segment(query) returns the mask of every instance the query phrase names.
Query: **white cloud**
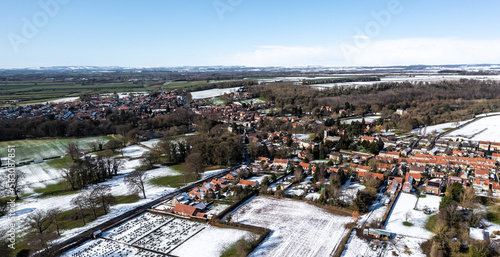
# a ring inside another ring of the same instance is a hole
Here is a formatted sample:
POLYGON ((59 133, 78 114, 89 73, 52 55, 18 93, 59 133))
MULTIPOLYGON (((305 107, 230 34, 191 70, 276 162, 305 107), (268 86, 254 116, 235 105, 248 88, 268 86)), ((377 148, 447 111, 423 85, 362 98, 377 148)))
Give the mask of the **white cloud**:
POLYGON ((364 44, 357 48, 353 37, 353 41, 329 47, 319 46, 260 46, 256 51, 237 53, 223 59, 223 63, 229 65, 264 66, 289 66, 312 65, 401 65, 424 64, 466 64, 489 63, 500 63, 500 40, 469 40, 445 38, 438 39, 430 38, 416 38, 381 40, 369 40, 369 44, 364 44), (347 45, 352 46, 350 54, 346 54, 341 48, 347 45))
POLYGON ((339 55, 337 50, 333 48, 328 48, 317 46, 260 46, 257 50, 250 52, 237 53, 232 55, 225 60, 229 64, 252 66, 277 66, 300 65, 323 63, 327 62, 332 59, 338 58, 339 55))
POLYGON ((358 54, 353 55, 352 62, 357 65, 389 65, 400 64, 404 65, 415 64, 463 64, 486 63, 500 63, 500 40, 469 40, 447 39, 412 38, 410 39, 382 40, 372 42, 358 54))

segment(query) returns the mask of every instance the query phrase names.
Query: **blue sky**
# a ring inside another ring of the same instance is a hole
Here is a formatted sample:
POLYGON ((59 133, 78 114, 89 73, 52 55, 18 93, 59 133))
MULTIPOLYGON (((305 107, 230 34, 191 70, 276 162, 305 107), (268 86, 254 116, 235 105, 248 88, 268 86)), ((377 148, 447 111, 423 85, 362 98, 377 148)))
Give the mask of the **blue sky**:
POLYGON ((500 63, 500 20, 497 13, 500 8, 500 1, 484 1, 386 0, 382 1, 364 0, 353 1, 331 0, 304 1, 284 0, 267 1, 259 0, 152 0, 148 1, 112 0, 101 1, 93 0, 78 1, 74 0, 2 0, 0 4, 0 68, 67 65, 128 66, 238 65, 255 66, 290 66, 313 65, 336 66, 361 65, 500 63))

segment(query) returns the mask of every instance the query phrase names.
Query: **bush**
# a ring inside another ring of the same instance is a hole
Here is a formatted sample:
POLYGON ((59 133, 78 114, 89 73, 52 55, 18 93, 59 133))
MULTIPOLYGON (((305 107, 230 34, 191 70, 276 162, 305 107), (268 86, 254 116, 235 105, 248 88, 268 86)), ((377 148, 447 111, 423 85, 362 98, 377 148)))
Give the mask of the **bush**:
POLYGON ((413 223, 405 221, 404 220, 403 225, 408 226, 413 226, 413 223))

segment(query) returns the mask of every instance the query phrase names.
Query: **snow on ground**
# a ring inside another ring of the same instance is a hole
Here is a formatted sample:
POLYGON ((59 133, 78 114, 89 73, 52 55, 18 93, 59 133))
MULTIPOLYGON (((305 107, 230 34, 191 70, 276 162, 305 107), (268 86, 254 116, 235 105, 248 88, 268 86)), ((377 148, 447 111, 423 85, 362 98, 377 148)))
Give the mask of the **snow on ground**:
POLYGON ((220 173, 226 170, 227 169, 214 169, 216 170, 211 170, 203 172, 201 176, 202 179, 204 179, 212 175, 220 173))
POLYGON ((209 209, 209 210, 205 212, 208 216, 213 215, 217 215, 229 207, 231 205, 224 204, 220 204, 214 203, 209 209))
POLYGON ((72 102, 77 100, 78 99, 80 98, 78 97, 65 97, 67 98, 62 98, 50 101, 48 102, 55 103, 68 102, 72 102))
POLYGON ((258 181, 260 185, 261 184, 262 184, 263 181, 265 177, 269 177, 269 175, 265 175, 261 176, 254 176, 250 178, 249 178, 245 180, 252 181, 258 181))
POLYGON ((191 92, 192 98, 193 99, 201 99, 215 97, 223 95, 225 93, 229 94, 229 93, 237 91, 240 87, 232 87, 234 88, 216 89, 203 90, 201 91, 191 92))
POLYGON ((350 203, 354 200, 358 191, 366 188, 367 187, 356 182, 351 182, 350 178, 349 180, 347 180, 345 184, 341 186, 341 197, 346 201, 350 203))
POLYGON ((276 191, 276 189, 277 185, 281 185, 282 190, 283 189, 287 187, 287 186, 291 184, 291 179, 292 175, 289 175, 284 178, 279 179, 279 180, 272 184, 268 187, 268 190, 276 191))
POLYGON ((140 143, 145 146, 150 148, 154 148, 155 144, 156 144, 161 140, 159 139, 153 139, 148 141, 142 142, 140 143))
POLYGON ((415 134, 419 134, 428 135, 434 133, 440 133, 444 132, 449 129, 455 128, 471 120, 467 120, 465 121, 455 122, 451 122, 428 126, 425 128, 417 128, 415 129, 410 133, 415 134))
POLYGON ((310 135, 308 134, 293 134, 292 137, 300 140, 306 140, 310 138, 310 135))
POLYGON ((314 201, 320 198, 321 194, 317 192, 313 192, 315 193, 308 193, 305 197, 306 200, 309 200, 314 201))
POLYGON ((200 232, 176 249, 170 253, 173 255, 183 257, 197 257, 201 256, 208 257, 219 257, 225 249, 240 239, 245 238, 249 239, 253 237, 253 233, 246 231, 233 229, 221 228, 210 226, 200 232))
POLYGON ((477 141, 489 141, 500 142, 500 116, 492 116, 480 119, 464 127, 452 132, 445 137, 448 138, 459 138, 472 140, 477 141))
POLYGON ((121 150, 124 156, 132 158, 138 158, 142 156, 145 152, 149 150, 149 149, 146 148, 138 145, 132 145, 125 147, 121 150))
POLYGON ((300 196, 304 193, 304 190, 297 187, 292 187, 285 192, 285 193, 289 195, 293 195, 300 196))
MULTIPOLYGON (((40 198, 41 194, 37 194, 23 198, 23 201, 18 203, 16 215, 17 220, 22 220, 29 213, 37 209, 44 210, 55 208, 59 208, 63 211, 73 209, 70 204, 71 199, 78 195, 77 193, 68 195, 40 198)), ((145 189, 147 198, 131 204, 123 204, 112 206, 109 214, 103 216, 81 228, 77 228, 69 231, 64 231, 60 240, 84 231, 90 227, 115 217, 136 207, 175 190, 174 188, 160 187, 147 183, 145 189)), ((27 173, 26 181, 31 183, 26 191, 28 193, 32 192, 35 187, 43 187, 48 184, 58 183, 59 179, 59 170, 52 168, 45 163, 40 163, 17 167, 27 173)), ((100 184, 111 186, 111 194, 115 196, 126 195, 130 193, 124 182, 124 177, 136 167, 140 166, 140 159, 130 160, 124 159, 123 166, 115 177, 100 184)), ((172 176, 180 174, 169 167, 162 167, 147 171, 148 179, 161 176, 172 176)), ((135 156, 140 152, 146 151, 142 147, 132 146, 126 149, 137 149, 132 152, 129 152, 131 156, 135 156)), ((10 225, 6 215, 0 218, 0 228, 6 228, 10 225)), ((20 232, 24 231, 26 226, 19 227, 20 232)), ((95 185, 84 190, 91 190, 95 185)))
POLYGON ((352 119, 342 120, 341 123, 344 124, 351 124, 353 122, 358 121, 356 122, 361 122, 363 118, 365 121, 366 122, 373 122, 382 117, 380 116, 365 116, 367 117, 352 119))
POLYGON ((127 256, 150 257, 161 257, 165 255, 154 253, 134 247, 108 240, 99 238, 100 239, 86 241, 84 244, 85 248, 84 249, 79 247, 67 252, 60 256, 67 257, 116 257, 127 256))
POLYGON ((65 155, 68 143, 73 142, 78 143, 81 149, 91 149, 88 144, 97 140, 102 140, 106 143, 109 139, 109 137, 103 137, 72 138, 50 139, 29 139, 8 141, 0 142, 0 156, 5 157, 7 154, 8 145, 14 145, 16 150, 15 155, 15 162, 26 161, 32 161, 41 158, 47 158, 61 156, 65 155))
POLYGON ((386 198, 386 196, 379 196, 375 202, 370 207, 369 212, 363 215, 359 221, 358 224, 364 224, 369 225, 372 221, 377 220, 382 220, 383 216, 388 208, 383 204, 386 198))
MULTIPOLYGON (((220 256, 223 250, 242 238, 249 238, 255 235, 253 233, 236 229, 218 228, 203 223, 174 218, 173 217, 149 213, 146 213, 104 232, 102 236, 104 240, 100 239, 87 242, 67 252, 62 256, 137 256, 137 252, 139 248, 155 251, 176 256, 220 256)), ((153 252, 146 251, 142 254, 153 254, 153 252)))
POLYGON ((438 210, 441 197, 432 195, 426 195, 426 197, 418 200, 417 210, 413 209, 418 198, 414 195, 405 193, 401 193, 391 214, 387 222, 385 229, 393 233, 424 239, 428 239, 432 237, 432 233, 424 228, 425 223, 429 216, 424 213, 423 209, 427 207, 433 210, 438 210), (413 224, 413 226, 404 226, 402 222, 406 221, 405 216, 408 211, 410 211, 412 217, 407 220, 413 224))
POLYGON ((264 227, 268 228, 272 230, 271 234, 254 250, 250 256, 330 256, 335 249, 347 231, 344 226, 352 221, 351 217, 340 216, 331 214, 320 208, 303 202, 286 199, 278 199, 259 196, 254 198, 238 209, 233 215, 241 223, 264 227))

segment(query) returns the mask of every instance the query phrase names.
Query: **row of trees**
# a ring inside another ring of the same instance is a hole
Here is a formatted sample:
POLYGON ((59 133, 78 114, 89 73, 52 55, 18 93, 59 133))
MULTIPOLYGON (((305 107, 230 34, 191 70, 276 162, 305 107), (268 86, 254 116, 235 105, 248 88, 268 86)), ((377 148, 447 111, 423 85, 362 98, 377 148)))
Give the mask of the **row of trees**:
POLYGON ((110 205, 115 202, 115 198, 111 195, 111 187, 108 185, 99 185, 93 189, 81 192, 80 194, 71 200, 71 205, 72 205, 82 221, 83 225, 86 225, 85 217, 92 213, 94 219, 97 219, 97 212, 98 208, 102 209, 103 213, 107 215, 110 205))
POLYGON ((116 175, 123 163, 120 159, 114 158, 110 155, 103 156, 94 157, 86 156, 82 159, 76 159, 70 167, 62 170, 62 176, 64 180, 68 185, 71 190, 81 189, 89 185, 102 182, 116 175))

